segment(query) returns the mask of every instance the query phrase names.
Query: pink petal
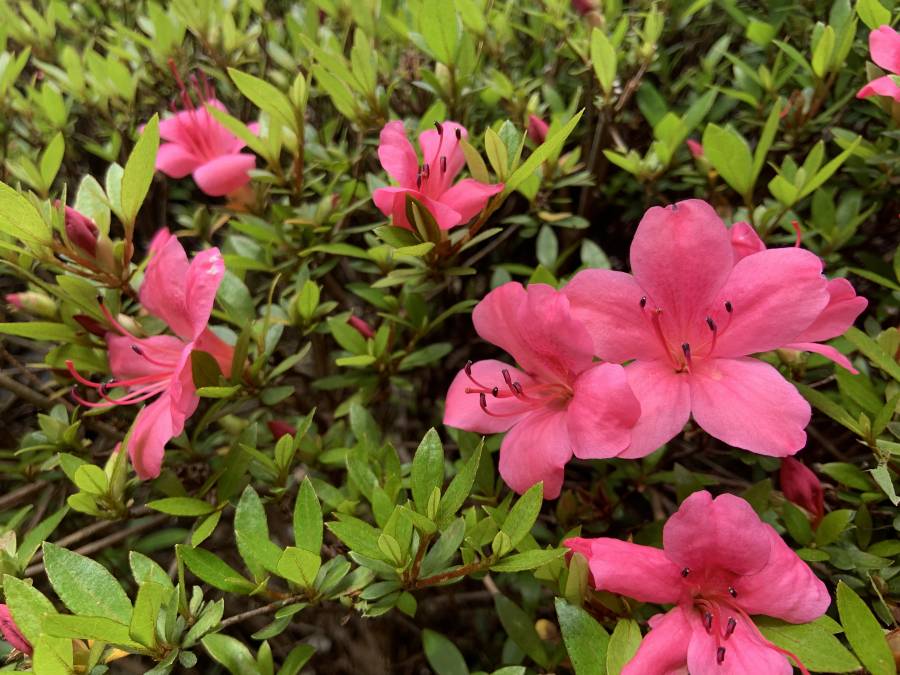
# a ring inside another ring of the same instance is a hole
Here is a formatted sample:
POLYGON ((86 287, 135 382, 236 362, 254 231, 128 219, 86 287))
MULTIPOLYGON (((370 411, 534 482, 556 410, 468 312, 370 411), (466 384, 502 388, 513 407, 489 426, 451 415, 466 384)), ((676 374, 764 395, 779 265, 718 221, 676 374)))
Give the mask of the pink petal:
POLYGON ((738 578, 733 585, 737 593, 735 602, 749 615, 759 614, 778 618, 793 623, 804 623, 812 621, 823 615, 831 604, 831 598, 825 585, 783 540, 772 527, 766 524, 764 530, 771 547, 768 562, 763 569, 752 575, 738 578))
POLYGON ((505 184, 486 184, 470 178, 460 181, 441 195, 439 201, 460 214, 462 223, 467 222, 480 213, 485 207, 490 197, 501 192, 505 184))
POLYGON ((396 120, 386 124, 381 130, 378 151, 378 156, 381 164, 394 181, 404 188, 415 188, 418 169, 418 160, 415 152, 407 137, 403 122, 396 120))
POLYGON ((717 572, 729 572, 739 575, 756 573, 763 569, 769 560, 771 546, 768 536, 767 524, 763 523, 747 501, 733 495, 724 494, 714 499, 707 490, 692 493, 668 520, 663 529, 664 554, 680 569, 687 568, 701 580, 717 572))
POLYGON ((872 60, 880 67, 892 73, 900 74, 900 34, 888 25, 883 25, 869 34, 869 43, 872 60))
POLYGON ((760 454, 781 457, 794 454, 806 444, 805 428, 811 419, 811 407, 794 387, 771 365, 752 358, 735 359, 717 359, 701 362, 691 376, 692 411, 695 421, 708 433, 730 445, 760 454))
POLYGON ((163 249, 168 242, 173 236, 167 228, 163 227, 157 231, 150 243, 149 252, 151 256, 156 254, 163 249))
POLYGON ((139 294, 141 303, 152 314, 164 320, 178 336, 190 340, 193 336, 190 319, 185 308, 185 294, 189 265, 185 251, 178 239, 165 232, 158 233, 151 246, 152 255, 146 269, 139 294))
POLYGON ((725 642, 715 630, 708 633, 699 612, 690 615, 691 634, 687 656, 688 668, 691 675, 791 675, 794 670, 786 657, 765 643, 758 635, 757 629, 746 619, 739 615, 731 616, 723 606, 722 622, 727 622, 728 617, 736 620, 736 627, 732 635, 725 642), (717 656, 721 647, 725 647, 724 658, 720 664, 717 656))
MULTIPOLYGON (((780 248, 766 250, 744 258, 737 263, 728 281, 719 293, 711 315, 718 327, 718 334, 714 354, 720 357, 734 357, 771 350, 792 341, 813 323, 828 303, 827 281, 821 274, 822 264, 819 258, 810 252, 799 248, 780 248), (727 301, 734 310, 730 313, 724 309, 727 301)), ((693 344, 695 354, 704 352, 693 344)))
POLYGON ((889 75, 885 75, 869 82, 863 87, 859 91, 855 97, 862 99, 870 97, 874 95, 890 97, 895 101, 900 101, 900 86, 897 85, 893 77, 889 75))
POLYGON ((200 165, 203 161, 182 146, 174 143, 164 143, 159 146, 155 168, 170 177, 177 179, 182 178, 190 173, 200 165))
MULTIPOLYGON (((141 409, 136 417, 132 431, 127 443, 129 455, 138 477, 144 480, 159 477, 166 443, 181 431, 175 431, 178 422, 173 419, 172 402, 169 394, 163 394, 157 400, 141 409)), ((183 426, 183 420, 179 423, 183 426)))
POLYGON ((844 334, 868 304, 867 299, 857 295, 852 285, 847 279, 841 278, 829 280, 826 287, 829 297, 828 304, 811 324, 795 338, 797 342, 817 342, 830 339, 844 334))
POLYGON ((7 604, 0 604, 0 633, 7 642, 15 649, 26 654, 31 655, 33 650, 31 645, 22 633, 12 616, 7 604))
POLYGON ((571 448, 566 427, 566 415, 562 412, 542 409, 524 417, 508 432, 501 445, 499 461, 499 473, 511 489, 521 494, 537 483, 543 481, 543 495, 546 500, 558 498, 563 483, 564 467, 572 455, 571 448))
POLYGON ((689 381, 685 374, 675 374, 669 362, 655 361, 636 361, 625 368, 629 384, 641 407, 641 415, 636 425, 631 432, 631 444, 618 457, 630 459, 643 457, 650 454, 680 433, 690 417, 691 403, 691 395, 689 381))
POLYGON ((749 224, 745 222, 736 222, 729 229, 735 265, 740 260, 754 253, 757 253, 766 249, 764 242, 760 239, 754 228, 749 224))
POLYGON ((407 193, 417 195, 418 193, 409 189, 400 187, 377 188, 372 195, 373 201, 378 209, 387 217, 392 218, 394 226, 401 227, 407 229, 412 229, 406 216, 405 202, 407 193))
POLYGON ((839 365, 853 374, 858 374, 859 371, 854 367, 847 357, 835 348, 829 345, 807 342, 809 343, 792 343, 785 345, 785 348, 800 351, 814 352, 819 354, 839 365))
POLYGON ((518 381, 525 387, 530 387, 534 381, 531 377, 519 370, 500 361, 492 360, 477 361, 471 365, 471 380, 464 370, 460 371, 454 379, 447 394, 443 421, 445 425, 477 433, 489 434, 507 431, 527 414, 531 406, 515 397, 494 398, 490 393, 486 395, 486 404, 491 414, 485 413, 480 404, 480 397, 478 393, 467 393, 465 389, 478 389, 472 378, 489 390, 495 387, 505 394, 509 391, 501 372, 506 368, 514 382, 518 381))
POLYGON ((190 338, 194 340, 198 338, 206 328, 209 320, 217 291, 224 275, 225 269, 224 261, 218 249, 214 247, 203 251, 195 255, 191 262, 186 276, 184 301, 191 328, 190 338))
POLYGON ((206 327, 194 343, 194 350, 206 352, 213 356, 225 376, 230 378, 234 352, 234 348, 226 343, 214 333, 206 327))
POLYGON ((661 549, 604 537, 591 539, 575 538, 564 541, 565 546, 584 555, 588 560, 595 588, 631 598, 641 602, 664 604, 675 603, 679 600, 682 590, 681 568, 676 566, 661 549))
POLYGON ((456 122, 446 121, 440 125, 443 131, 440 135, 436 129, 430 129, 423 132, 419 135, 419 143, 422 153, 423 163, 429 164, 430 174, 427 184, 423 186, 423 192, 432 197, 437 198, 446 191, 465 164, 465 156, 456 137, 457 130, 463 138, 467 138, 467 130, 456 122), (441 172, 441 157, 446 157, 446 170, 441 172))
POLYGON ((162 140, 168 141, 182 146, 188 148, 194 148, 192 136, 195 125, 196 114, 191 111, 180 111, 171 116, 161 120, 159 123, 159 133, 162 140))
POLYGON ((623 451, 630 443, 632 429, 639 419, 641 411, 640 404, 629 386, 626 371, 617 364, 606 363, 593 366, 579 375, 574 386, 574 396, 567 409, 567 427, 575 456, 584 459, 610 458, 623 451))
POLYGON ((709 313, 714 299, 731 272, 733 255, 727 228, 709 204, 701 200, 692 199, 683 201, 668 207, 653 207, 646 212, 639 225, 631 246, 631 265, 634 276, 648 297, 648 309, 662 308, 664 333, 677 338, 676 345, 683 342, 694 343, 694 334, 703 334, 705 316, 709 313))
POLYGON ((655 335, 649 317, 649 310, 642 310, 640 304, 646 293, 631 275, 609 270, 589 269, 578 272, 562 291, 570 299, 572 316, 585 325, 593 341, 595 354, 601 359, 621 363, 632 359, 651 360, 667 358, 659 340, 655 335))
POLYGON ((186 343, 177 337, 163 335, 140 339, 108 333, 106 337, 110 370, 116 379, 123 380, 152 375, 172 375, 180 362, 186 343), (138 346, 142 355, 139 355, 133 348, 134 344, 138 346))
POLYGON ((420 200, 429 211, 434 218, 440 230, 448 230, 464 222, 460 214, 448 205, 426 196, 420 200))
POLYGON ((666 614, 653 616, 650 621, 651 629, 642 641, 635 656, 622 668, 621 675, 670 675, 685 667, 687 663, 687 645, 691 637, 691 628, 685 612, 679 607, 675 607, 666 614))
POLYGON ((222 196, 230 193, 247 184, 251 180, 248 172, 255 167, 256 161, 255 156, 247 153, 236 153, 234 154, 224 154, 209 161, 197 168, 193 173, 193 177, 201 191, 210 196, 222 196))

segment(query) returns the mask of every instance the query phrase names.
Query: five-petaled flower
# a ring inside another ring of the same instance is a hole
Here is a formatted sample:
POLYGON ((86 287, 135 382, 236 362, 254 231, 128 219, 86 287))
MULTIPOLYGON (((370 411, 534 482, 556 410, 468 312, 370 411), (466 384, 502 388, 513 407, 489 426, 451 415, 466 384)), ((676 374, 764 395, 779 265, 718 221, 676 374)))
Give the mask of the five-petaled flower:
POLYGON ((89 402, 74 393, 80 404, 91 407, 134 404, 157 398, 139 411, 127 443, 128 450, 137 475, 145 480, 159 475, 166 443, 182 432, 185 420, 193 414, 200 402, 193 379, 191 353, 196 350, 210 353, 224 374, 230 375, 233 350, 207 327, 217 291, 225 271, 223 259, 216 247, 201 251, 190 262, 179 240, 164 228, 155 237, 150 248, 151 256, 140 291, 140 301, 147 311, 166 322, 175 335, 160 335, 144 338, 135 337, 101 305, 107 320, 115 330, 106 335, 112 380, 101 383, 92 382, 78 373, 71 361, 66 362, 70 373, 81 384, 97 391, 101 402, 89 402), (127 387, 128 392, 117 398, 110 395, 111 389, 127 387))
MULTIPOLYGON (((181 91, 182 110, 176 111, 173 106, 173 115, 161 121, 159 127, 160 137, 168 142, 160 145, 156 160, 156 168, 171 178, 182 178, 190 173, 200 189, 209 196, 222 196, 232 193, 250 182, 249 170, 255 168, 255 155, 241 151, 246 144, 217 121, 205 107, 209 106, 227 112, 224 104, 217 100, 211 86, 204 81, 202 86, 195 81, 194 86, 198 100, 196 106, 183 81, 175 74, 181 91)), ((258 133, 258 125, 254 123, 247 125, 254 133, 258 133)))
POLYGON ((426 130, 419 135, 419 144, 422 154, 421 165, 405 133, 403 121, 391 121, 381 129, 378 155, 382 166, 399 185, 375 190, 373 194, 374 203, 384 215, 392 217, 394 225, 412 230, 406 214, 407 194, 426 207, 442 231, 467 222, 484 209, 489 199, 503 190, 504 184, 485 184, 471 178, 462 179, 454 185, 453 181, 465 165, 465 155, 458 141, 468 136, 466 129, 455 122, 435 123, 435 129, 426 130))
POLYGON ((490 292, 473 310, 473 322, 480 337, 512 354, 520 369, 494 359, 470 363, 456 376, 447 394, 444 424, 477 433, 508 432, 500 447, 499 472, 509 486, 520 494, 539 481, 544 481, 544 497, 558 497, 563 481, 564 466, 573 455, 582 459, 608 458, 624 450, 631 440, 631 430, 640 415, 640 405, 628 386, 624 369, 616 364, 594 363, 591 340, 585 328, 571 316, 568 298, 548 285, 533 284, 526 287, 511 281, 490 292))
POLYGON ((653 207, 645 214, 633 239, 630 254, 633 275, 607 270, 583 270, 562 290, 571 302, 572 316, 583 322, 593 339, 596 356, 609 362, 626 363, 629 383, 641 404, 642 416, 632 434, 632 444, 618 456, 630 459, 647 455, 678 434, 690 417, 711 435, 735 447, 770 456, 789 456, 804 447, 811 408, 797 390, 772 366, 748 355, 783 348, 820 352, 847 367, 850 363, 832 347, 815 343, 844 333, 866 304, 845 279, 829 281, 822 274, 822 261, 811 252, 798 248, 761 249, 744 227, 729 231, 710 205, 700 200, 687 200, 665 208, 653 207))
POLYGON ((871 57, 875 64, 885 70, 889 71, 889 74, 875 79, 866 84, 857 94, 857 98, 866 98, 874 95, 890 97, 895 101, 900 101, 900 34, 888 25, 883 25, 869 34, 869 44, 871 57))
POLYGON ((587 558, 594 587, 645 602, 675 605, 671 610, 650 620, 651 629, 632 660, 623 668, 622 675, 664 675, 686 667, 692 675, 744 675, 750 673, 790 675, 793 671, 789 658, 807 675, 808 671, 793 655, 769 642, 758 629, 750 615, 765 615, 793 623, 809 623, 824 614, 831 601, 825 585, 767 523, 763 523, 747 502, 727 493, 714 499, 706 490, 690 495, 663 528, 663 550, 607 538, 566 540, 565 546, 587 558))

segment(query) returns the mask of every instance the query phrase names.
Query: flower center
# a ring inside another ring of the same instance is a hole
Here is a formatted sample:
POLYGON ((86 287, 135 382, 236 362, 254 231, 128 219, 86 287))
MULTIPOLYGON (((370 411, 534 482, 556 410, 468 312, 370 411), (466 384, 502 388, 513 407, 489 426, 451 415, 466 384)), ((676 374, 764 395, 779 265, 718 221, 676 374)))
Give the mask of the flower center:
MULTIPOLYGON (((417 189, 433 197, 439 196, 444 190, 448 162, 446 154, 442 154, 444 139, 444 129, 441 123, 435 121, 435 125, 439 138, 438 146, 433 157, 424 162, 418 169, 416 180, 417 189), (436 165, 439 169, 439 173, 437 173, 435 182, 430 181, 432 174, 432 165, 436 165), (433 188, 429 191, 429 187, 433 188)), ((457 142, 461 139, 461 131, 457 128, 456 133, 457 142)))
POLYGON ((481 383, 475 379, 472 373, 472 361, 467 361, 464 370, 469 379, 475 387, 466 387, 465 393, 478 395, 481 408, 486 414, 497 417, 508 417, 522 414, 523 410, 519 407, 516 412, 504 413, 494 412, 488 409, 488 396, 495 399, 507 399, 514 398, 523 403, 526 410, 530 410, 554 404, 564 407, 572 397, 574 393, 570 386, 560 383, 545 383, 530 385, 527 390, 519 381, 513 380, 509 370, 504 368, 500 371, 505 384, 504 388, 497 386, 490 387, 481 383))
POLYGON ((662 320, 664 309, 658 306, 653 309, 648 309, 648 301, 647 296, 642 296, 639 303, 643 315, 647 321, 651 330, 663 348, 674 368, 676 373, 689 372, 693 369, 694 360, 698 358, 708 358, 712 356, 718 339, 730 326, 734 310, 732 303, 727 300, 723 303, 724 316, 718 323, 713 317, 714 313, 722 314, 714 309, 707 313, 704 322, 705 328, 701 333, 706 332, 707 336, 699 345, 693 347, 688 340, 671 335, 671 330, 667 331, 664 326, 662 320))

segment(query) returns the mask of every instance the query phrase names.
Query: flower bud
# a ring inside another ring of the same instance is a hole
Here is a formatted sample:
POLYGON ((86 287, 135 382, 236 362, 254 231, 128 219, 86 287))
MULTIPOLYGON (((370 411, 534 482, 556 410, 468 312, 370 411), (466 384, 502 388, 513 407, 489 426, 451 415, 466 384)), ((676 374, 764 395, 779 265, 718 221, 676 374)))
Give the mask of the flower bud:
POLYGON ((99 231, 93 220, 82 214, 71 207, 65 206, 65 228, 67 236, 71 243, 86 253, 93 257, 96 252, 97 242, 99 235, 99 231))
POLYGON ((270 420, 265 423, 275 439, 277 440, 286 435, 293 436, 296 432, 295 427, 282 420, 270 420))
POLYGON ((105 336, 108 331, 101 323, 92 317, 82 314, 75 314, 72 318, 83 328, 90 333, 101 338, 105 336))
POLYGON ((57 317, 57 306, 54 300, 48 296, 42 293, 30 291, 8 294, 4 297, 8 303, 16 308, 27 312, 37 317, 52 319, 57 317))
POLYGON ((355 316, 351 315, 346 322, 355 329, 366 339, 374 337, 374 331, 364 320, 355 316))
POLYGON ((542 144, 545 140, 547 136, 549 125, 542 119, 534 114, 530 114, 528 120, 527 133, 529 138, 536 144, 542 144))
POLYGON ((30 656, 33 652, 32 646, 21 632, 14 620, 8 607, 6 604, 0 604, 0 632, 5 640, 14 648, 30 656))
POLYGON ((692 139, 687 139, 686 144, 691 154, 695 158, 699 158, 704 156, 704 152, 703 147, 699 142, 692 139))
POLYGON ((821 483, 813 471, 798 460, 791 457, 782 458, 780 473, 780 479, 781 489, 787 499, 806 510, 813 515, 813 526, 818 525, 824 515, 824 491, 821 483))

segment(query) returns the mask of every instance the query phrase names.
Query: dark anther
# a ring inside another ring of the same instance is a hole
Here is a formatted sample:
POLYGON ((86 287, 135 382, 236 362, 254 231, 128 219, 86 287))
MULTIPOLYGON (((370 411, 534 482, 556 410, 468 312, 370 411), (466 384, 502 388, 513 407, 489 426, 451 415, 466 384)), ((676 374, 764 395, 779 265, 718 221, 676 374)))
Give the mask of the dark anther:
POLYGON ((681 576, 685 578, 689 576, 690 572, 690 568, 686 567, 681 570, 681 576))
POLYGON ((98 294, 96 297, 97 301, 100 305, 103 305, 104 303, 104 297, 102 294, 98 294))
POLYGON ((730 301, 725 301, 725 308, 728 313, 730 313, 733 311, 733 307, 730 301))
POLYGON ((464 370, 467 376, 471 377, 472 373, 472 368, 473 362, 469 359, 464 366, 464 370))
POLYGON ((424 163, 423 165, 422 172, 425 178, 429 178, 430 174, 430 167, 428 163, 424 163))
POLYGON ((496 386, 492 388, 492 396, 496 398, 497 397, 499 396, 499 387, 496 386))
POLYGON ((642 296, 640 300, 640 306, 642 309, 645 308, 646 304, 647 304, 647 300, 646 296, 642 296))
POLYGON ((446 156, 441 156, 440 159, 440 167, 441 173, 446 173, 447 169, 447 160, 446 156))
POLYGON ((505 382, 510 389, 512 389, 513 385, 511 377, 507 369, 503 369, 501 372, 505 382))
POLYGON ((421 173, 418 173, 416 179, 417 190, 421 188, 422 178, 422 177, 421 173))
POLYGON ((731 597, 735 598, 737 597, 737 593, 733 586, 729 586, 728 588, 728 592, 731 596, 731 597))
POLYGON ((726 652, 726 647, 718 647, 716 657, 717 664, 721 665, 724 661, 726 652))
POLYGON ((461 130, 458 128, 456 128, 455 131, 455 135, 458 141, 461 140, 462 134, 461 135, 461 130))
POLYGON ((704 624, 706 628, 707 632, 710 632, 712 627, 713 621, 713 615, 709 612, 704 613, 704 624))
POLYGON ((708 326, 711 331, 715 332, 717 327, 714 321, 710 316, 706 317, 706 322, 708 326))
POLYGON ((736 621, 732 616, 728 620, 726 627, 725 636, 727 637, 734 633, 736 626, 736 621))
POLYGON ((443 127, 441 123, 436 121, 435 120, 434 124, 440 136, 441 135, 443 134, 443 127))
POLYGON ((516 394, 522 394, 523 390, 523 389, 521 385, 518 381, 514 381, 512 385, 513 389, 515 390, 516 394))
POLYGON ((143 351, 137 344, 133 344, 132 343, 131 348, 137 355, 142 356, 143 356, 143 351))
POLYGON ((690 359, 691 355, 691 349, 689 343, 683 343, 681 346, 683 352, 686 358, 690 359))
POLYGON ((487 406, 486 397, 485 393, 481 392, 479 395, 479 400, 480 406, 484 412, 487 412, 487 406))

